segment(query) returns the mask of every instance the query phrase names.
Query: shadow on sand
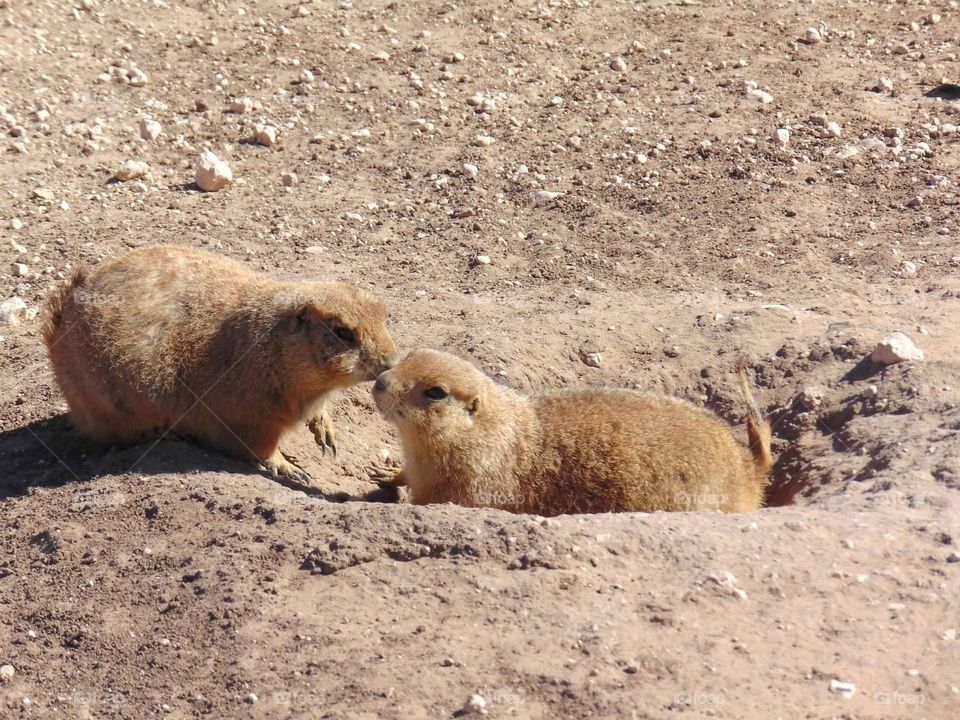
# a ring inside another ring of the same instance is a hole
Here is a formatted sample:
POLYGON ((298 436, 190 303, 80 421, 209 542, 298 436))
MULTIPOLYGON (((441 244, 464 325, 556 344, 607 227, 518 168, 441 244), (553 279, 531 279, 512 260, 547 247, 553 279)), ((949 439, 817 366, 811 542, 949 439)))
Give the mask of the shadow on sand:
MULTIPOLYGON (((65 413, 0 433, 0 501, 13 496, 29 494, 32 488, 64 485, 69 483, 86 484, 101 476, 130 474, 141 476, 211 472, 249 474, 259 472, 249 464, 206 449, 185 440, 169 435, 161 440, 152 439, 134 446, 110 446, 99 444, 77 433, 65 413)), ((393 502, 390 493, 379 489, 359 497, 342 492, 325 494, 316 488, 285 479, 266 477, 287 487, 332 502, 362 501, 375 502, 393 502)))

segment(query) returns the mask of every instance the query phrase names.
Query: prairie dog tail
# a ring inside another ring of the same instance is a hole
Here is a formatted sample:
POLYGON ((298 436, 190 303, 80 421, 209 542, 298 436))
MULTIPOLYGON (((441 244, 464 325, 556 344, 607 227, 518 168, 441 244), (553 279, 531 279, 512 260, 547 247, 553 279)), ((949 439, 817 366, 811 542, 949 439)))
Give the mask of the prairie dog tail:
POLYGON ((737 366, 738 384, 738 389, 747 408, 747 427, 749 446, 758 475, 762 478, 768 474, 773 465, 773 458, 771 450, 772 431, 770 426, 754 399, 750 390, 746 370, 746 361, 740 361, 737 366))
POLYGON ((58 341, 62 323, 64 311, 68 304, 74 301, 77 291, 83 287, 87 279, 85 270, 78 267, 68 281, 63 283, 53 291, 46 301, 42 326, 42 334, 44 342, 49 349, 58 341))

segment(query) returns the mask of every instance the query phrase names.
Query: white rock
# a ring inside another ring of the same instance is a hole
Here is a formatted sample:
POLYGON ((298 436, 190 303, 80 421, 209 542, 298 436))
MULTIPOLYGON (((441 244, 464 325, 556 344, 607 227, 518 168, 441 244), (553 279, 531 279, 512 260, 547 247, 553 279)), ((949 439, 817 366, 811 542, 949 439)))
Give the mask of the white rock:
POLYGON ((808 386, 802 390, 799 396, 800 401, 807 409, 811 410, 817 408, 822 404, 824 397, 823 391, 819 388, 815 386, 808 386))
POLYGON ((880 93, 889 94, 893 93, 894 85, 893 80, 889 78, 885 77, 881 77, 878 82, 875 89, 880 93))
POLYGON ((8 664, 3 664, 5 665, 0 666, 0 682, 8 682, 14 678, 15 674, 15 670, 13 666, 8 664))
POLYGON ((627 70, 627 63, 623 57, 617 56, 610 63, 610 68, 615 71, 619 72, 623 72, 627 70))
POLYGON ((483 254, 478 254, 475 258, 475 263, 485 265, 490 265, 492 261, 489 255, 483 254))
POLYGON ((468 715, 483 715, 487 714, 487 701, 481 694, 474 694, 465 702, 463 709, 463 714, 468 715))
POLYGON ((776 140, 780 145, 785 146, 789 143, 790 137, 790 130, 787 128, 780 128, 776 130, 775 136, 776 140))
POLYGON ((485 135, 477 135, 474 140, 474 145, 483 146, 487 146, 491 145, 496 141, 493 137, 485 135))
POLYGON ((232 171, 226 163, 218 158, 216 154, 209 150, 205 150, 200 156, 197 164, 195 180, 200 189, 207 192, 212 192, 220 190, 229 185, 233 179, 232 171))
POLYGON ((237 114, 245 114, 251 112, 254 107, 254 101, 248 97, 241 97, 233 100, 229 106, 229 112, 237 114))
POLYGON ((27 264, 18 262, 14 262, 11 266, 11 271, 14 276, 23 278, 29 276, 29 268, 27 264))
POLYGON ((867 152, 880 151, 888 152, 888 147, 883 141, 878 138, 872 137, 868 137, 857 141, 856 146, 867 152))
POLYGON ((477 165, 470 163, 464 163, 462 168, 465 173, 472 178, 474 178, 478 175, 479 169, 477 165))
POLYGON ((598 368, 598 369, 602 367, 602 354, 599 352, 583 352, 581 355, 581 359, 584 364, 590 367, 598 368))
POLYGON ((142 178, 149 174, 149 167, 146 162, 134 160, 126 160, 123 164, 116 172, 114 177, 121 182, 125 182, 142 178))
POLYGON ((308 84, 313 82, 315 78, 313 73, 308 69, 304 68, 299 74, 298 77, 299 82, 303 84, 308 84))
POLYGON ((18 325, 28 318, 28 307, 24 301, 18 297, 14 297, 0 303, 0 323, 12 326, 18 325))
POLYGON ((882 340, 876 347, 871 356, 872 361, 879 364, 890 365, 908 361, 924 361, 924 352, 915 345, 908 336, 900 332, 893 332, 882 340))
POLYGON ((18 231, 22 229, 24 225, 23 221, 19 218, 13 218, 10 222, 10 226, 14 231, 18 231))
POLYGON ((901 272, 902 276, 907 277, 914 277, 917 272, 917 268, 916 264, 910 261, 903 261, 901 264, 901 272))
POLYGON ((147 74, 137 67, 131 67, 127 72, 127 80, 131 86, 140 87, 146 85, 149 79, 147 74))
POLYGON ((816 44, 822 42, 822 36, 820 32, 816 27, 810 27, 806 29, 804 35, 804 39, 807 43, 812 44, 816 44))
POLYGON ((154 120, 147 118, 142 118, 139 124, 139 134, 142 139, 148 141, 153 141, 162 133, 162 126, 154 120))
POLYGON ((762 104, 768 104, 773 102, 773 96, 765 91, 754 88, 749 88, 745 93, 746 97, 762 104))
POLYGON ((856 690, 856 686, 852 683, 844 682, 833 678, 830 682, 829 688, 830 692, 839 694, 846 698, 851 698, 854 694, 856 690))
POLYGON ((824 134, 826 137, 837 138, 841 137, 842 131, 841 126, 835 122, 828 122, 824 129, 824 134))
POLYGON ((270 147, 276 144, 278 132, 276 127, 271 125, 257 124, 254 129, 254 139, 257 144, 267 147, 270 147))
POLYGON ((546 205, 565 194, 564 193, 545 190, 538 190, 532 194, 533 204, 537 206, 546 205))
POLYGON ((245 697, 245 701, 250 704, 254 704, 258 702, 259 698, 255 693, 250 693, 245 697))

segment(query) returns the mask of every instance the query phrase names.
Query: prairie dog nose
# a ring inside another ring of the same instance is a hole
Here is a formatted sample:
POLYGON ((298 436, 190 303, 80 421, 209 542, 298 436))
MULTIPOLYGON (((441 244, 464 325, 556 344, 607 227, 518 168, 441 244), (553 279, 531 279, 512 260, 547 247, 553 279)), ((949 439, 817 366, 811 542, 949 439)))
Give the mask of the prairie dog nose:
POLYGON ((374 391, 383 391, 387 389, 388 380, 385 377, 386 373, 381 373, 376 379, 374 385, 374 391))

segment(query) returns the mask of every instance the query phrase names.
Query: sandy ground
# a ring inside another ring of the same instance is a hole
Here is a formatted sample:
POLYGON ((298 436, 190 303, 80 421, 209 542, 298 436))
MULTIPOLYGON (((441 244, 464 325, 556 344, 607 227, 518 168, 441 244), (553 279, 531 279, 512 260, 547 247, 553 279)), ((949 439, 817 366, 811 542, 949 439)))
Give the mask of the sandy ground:
POLYGON ((940 83, 960 79, 957 3, 507 2, 54 2, 0 1, 0 302, 19 297, 27 307, 20 322, 0 326, 0 666, 0 716, 30 718, 458 718, 474 693, 490 718, 960 718, 960 252, 957 199, 960 93, 940 83), (521 389, 608 385, 666 392, 710 407, 744 431, 731 373, 738 356, 748 356, 779 456, 767 509, 745 515, 671 514, 539 518, 492 511, 375 503, 363 470, 397 439, 375 412, 366 386, 343 393, 335 409, 341 454, 324 458, 305 429, 284 444, 315 477, 315 493, 290 490, 230 459, 173 439, 131 448, 98 448, 73 432, 44 354, 35 313, 58 278, 140 245, 176 241, 238 258, 277 277, 340 279, 372 289, 390 304, 392 333, 402 347, 427 344, 469 356, 502 382, 521 389), (894 329, 907 333, 926 360, 882 367, 868 360, 878 341, 894 329), (209 147, 231 166, 235 181, 219 193, 201 193, 193 183, 197 157, 209 147), (129 159, 148 163, 148 177, 117 183, 114 173, 129 159), (273 125, 279 137, 269 148, 252 141, 257 125, 273 125), (141 138, 144 117, 161 125, 159 137, 141 138), (228 112, 237 98, 250 98, 247 113, 228 112), (582 362, 599 351, 601 368, 582 362))

